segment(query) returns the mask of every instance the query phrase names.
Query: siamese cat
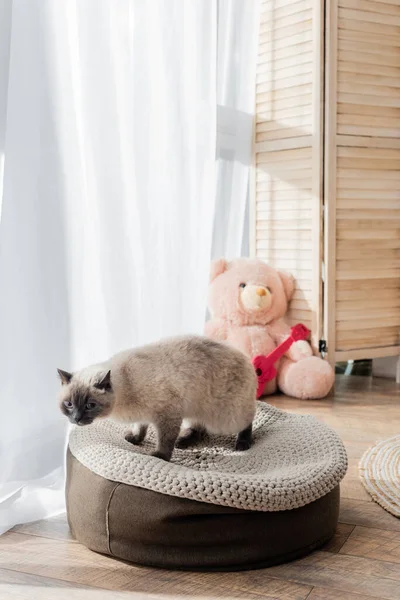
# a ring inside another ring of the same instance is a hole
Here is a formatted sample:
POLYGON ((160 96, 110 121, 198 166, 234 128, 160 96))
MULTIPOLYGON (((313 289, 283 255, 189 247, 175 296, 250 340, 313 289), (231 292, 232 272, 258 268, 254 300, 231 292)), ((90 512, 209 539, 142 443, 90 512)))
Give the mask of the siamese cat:
POLYGON ((252 441, 252 424, 255 413, 257 380, 253 365, 244 354, 226 345, 202 337, 187 336, 169 339, 136 349, 127 350, 117 354, 104 363, 85 368, 75 373, 58 370, 62 385, 59 398, 61 410, 71 422, 79 426, 88 425, 98 418, 108 417, 118 421, 133 424, 133 428, 125 439, 133 444, 139 444, 144 440, 149 424, 153 424, 157 432, 157 449, 152 455, 166 461, 170 460, 174 447, 185 448, 199 440, 206 431, 216 434, 237 435, 235 449, 241 451, 249 449, 252 441))

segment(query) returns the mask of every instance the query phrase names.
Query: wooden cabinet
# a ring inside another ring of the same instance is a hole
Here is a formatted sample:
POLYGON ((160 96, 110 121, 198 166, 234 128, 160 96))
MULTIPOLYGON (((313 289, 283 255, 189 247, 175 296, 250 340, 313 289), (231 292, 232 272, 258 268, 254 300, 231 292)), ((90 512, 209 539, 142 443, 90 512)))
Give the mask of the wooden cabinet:
POLYGON ((400 0, 329 0, 325 3, 318 0, 269 0, 262 2, 257 72, 256 115, 251 204, 251 252, 278 268, 292 272, 297 279, 297 291, 289 309, 292 321, 302 321, 312 329, 314 347, 318 347, 319 340, 326 340, 330 361, 400 354, 400 0))

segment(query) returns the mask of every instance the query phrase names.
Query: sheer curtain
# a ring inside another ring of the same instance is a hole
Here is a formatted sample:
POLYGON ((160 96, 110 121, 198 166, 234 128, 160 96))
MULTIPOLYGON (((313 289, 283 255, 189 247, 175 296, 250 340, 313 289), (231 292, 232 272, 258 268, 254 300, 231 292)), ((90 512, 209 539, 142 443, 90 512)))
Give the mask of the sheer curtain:
POLYGON ((255 100, 255 81, 259 18, 259 2, 250 0, 219 0, 218 5, 217 50, 217 150, 216 209, 213 240, 213 256, 231 258, 242 255, 248 255, 249 249, 248 195, 249 173, 252 160, 252 137, 255 100))
POLYGON ((0 234, 0 395, 3 415, 0 424, 0 533, 17 523, 41 518, 63 510, 64 453, 66 425, 58 410, 56 367, 73 369, 104 358, 120 349, 172 334, 202 331, 216 209, 217 87, 217 58, 218 2, 214 0, 118 0, 0 0, 0 45, 0 173, 3 177, 0 234))

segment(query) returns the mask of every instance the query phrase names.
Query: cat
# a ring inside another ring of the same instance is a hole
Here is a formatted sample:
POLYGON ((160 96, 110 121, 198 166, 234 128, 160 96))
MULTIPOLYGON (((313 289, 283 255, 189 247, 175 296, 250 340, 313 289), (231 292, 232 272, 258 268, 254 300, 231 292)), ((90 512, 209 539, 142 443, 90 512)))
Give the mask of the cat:
POLYGON ((165 340, 135 349, 127 350, 117 354, 104 363, 85 368, 73 374, 58 368, 62 385, 59 397, 61 411, 76 425, 88 425, 98 418, 106 417, 135 425, 125 439, 133 444, 140 444, 145 438, 149 423, 156 427, 158 441, 156 450, 152 455, 166 461, 170 460, 174 447, 185 448, 201 439, 206 431, 217 434, 237 435, 235 449, 241 451, 249 449, 252 441, 252 424, 255 413, 257 380, 253 366, 245 355, 227 345, 199 336, 185 336, 165 340))

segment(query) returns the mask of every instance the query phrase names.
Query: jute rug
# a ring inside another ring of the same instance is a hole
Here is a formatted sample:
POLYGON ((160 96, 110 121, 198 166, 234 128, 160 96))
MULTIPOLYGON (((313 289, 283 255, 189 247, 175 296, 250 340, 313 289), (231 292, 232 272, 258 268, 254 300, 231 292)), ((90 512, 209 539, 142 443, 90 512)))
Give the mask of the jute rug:
POLYGON ((400 435, 395 436, 380 442, 368 450, 361 459, 359 469, 361 480, 368 493, 371 495, 372 499, 396 517, 400 517, 400 435))

